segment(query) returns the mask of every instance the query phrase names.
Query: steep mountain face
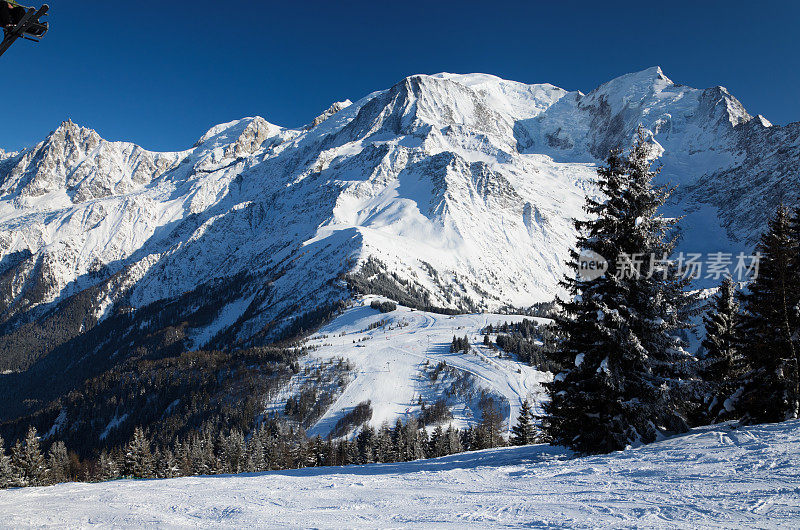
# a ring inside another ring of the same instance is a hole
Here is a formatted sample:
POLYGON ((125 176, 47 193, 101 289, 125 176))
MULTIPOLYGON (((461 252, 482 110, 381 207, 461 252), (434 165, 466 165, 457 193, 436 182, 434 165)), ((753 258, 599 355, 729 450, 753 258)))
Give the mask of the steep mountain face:
POLYGON ((681 185, 670 208, 673 213, 686 215, 684 246, 690 251, 749 250, 775 203, 796 191, 800 156, 800 123, 778 128, 761 117, 751 117, 724 87, 699 90, 674 84, 656 67, 610 81, 588 94, 569 92, 548 84, 527 85, 480 74, 417 75, 354 102, 337 102, 303 129, 285 129, 258 118, 247 118, 211 128, 190 150, 157 154, 128 143, 105 141, 94 132, 67 121, 36 147, 17 153, 0 153, 0 370, 16 371, 15 378, 49 377, 61 368, 82 366, 73 383, 116 359, 122 359, 168 327, 174 335, 165 343, 177 349, 248 347, 294 332, 326 314, 334 303, 348 298, 354 285, 385 292, 402 292, 421 305, 474 311, 526 305, 552 298, 575 236, 570 219, 583 216, 583 197, 593 192, 594 167, 612 147, 628 145, 639 123, 648 129, 665 166, 661 178, 681 185))

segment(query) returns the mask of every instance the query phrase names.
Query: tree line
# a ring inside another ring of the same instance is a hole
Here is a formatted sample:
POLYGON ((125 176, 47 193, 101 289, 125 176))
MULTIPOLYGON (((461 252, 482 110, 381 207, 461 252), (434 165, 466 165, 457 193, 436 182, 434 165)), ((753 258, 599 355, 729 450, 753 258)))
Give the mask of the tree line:
MULTIPOLYGON (((393 428, 385 423, 376 429, 365 422, 354 436, 337 439, 306 436, 303 429, 294 427, 280 417, 269 417, 247 436, 239 429, 232 429, 226 434, 207 428, 167 445, 157 445, 144 429, 137 427, 128 443, 110 451, 103 450, 96 458, 81 459, 62 442, 49 440, 49 450, 45 452, 44 445, 35 428, 31 427, 24 440, 16 441, 8 454, 0 437, 0 488, 48 485, 68 481, 103 481, 121 478, 165 478, 267 471, 306 467, 403 462, 501 446, 507 443, 503 435, 503 417, 495 406, 489 404, 483 409, 481 421, 477 425, 462 429, 440 425, 429 431, 413 417, 404 422, 398 419, 393 428)), ((526 400, 510 441, 513 445, 523 445, 540 441, 541 434, 534 425, 534 416, 526 400)))

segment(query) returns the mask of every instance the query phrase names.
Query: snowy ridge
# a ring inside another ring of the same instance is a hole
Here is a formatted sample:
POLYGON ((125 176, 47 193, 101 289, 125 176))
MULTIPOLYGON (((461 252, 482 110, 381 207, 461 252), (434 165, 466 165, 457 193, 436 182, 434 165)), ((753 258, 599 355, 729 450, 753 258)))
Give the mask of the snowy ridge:
MULTIPOLYGON (((104 141, 94 132, 67 121, 35 148, 0 156, 0 269, 18 278, 2 298, 3 319, 25 315, 96 285, 95 314, 102 318, 123 306, 135 309, 191 291, 204 282, 246 272, 249 276, 238 297, 210 328, 230 341, 247 342, 273 336, 296 316, 321 305, 350 296, 340 279, 374 255, 401 279, 428 293, 430 305, 475 310, 527 305, 552 298, 575 235, 570 220, 582 217, 583 198, 593 192, 594 166, 610 148, 628 143, 639 123, 651 131, 655 149, 663 154, 663 179, 681 184, 670 213, 687 214, 685 247, 691 251, 749 250, 775 202, 792 194, 799 178, 791 169, 800 158, 800 126, 774 127, 761 117, 754 118, 722 87, 699 90, 675 84, 657 67, 617 78, 589 93, 569 92, 548 84, 527 85, 483 74, 415 75, 354 102, 335 103, 308 126, 297 130, 276 126, 257 116, 214 126, 188 151, 154 154, 129 143, 104 141)), ((205 337, 201 329, 188 334, 205 337)))
POLYGON ((50 527, 100 525, 192 527, 207 526, 236 528, 265 525, 334 528, 361 526, 421 528, 451 526, 462 528, 512 526, 696 528, 701 527, 748 528, 793 527, 800 516, 800 481, 795 470, 800 463, 800 425, 798 421, 733 429, 728 424, 701 428, 681 436, 609 455, 573 458, 556 448, 541 445, 487 450, 407 463, 313 468, 246 475, 127 481, 93 484, 69 484, 4 491, 0 496, 0 509, 8 526, 50 527))

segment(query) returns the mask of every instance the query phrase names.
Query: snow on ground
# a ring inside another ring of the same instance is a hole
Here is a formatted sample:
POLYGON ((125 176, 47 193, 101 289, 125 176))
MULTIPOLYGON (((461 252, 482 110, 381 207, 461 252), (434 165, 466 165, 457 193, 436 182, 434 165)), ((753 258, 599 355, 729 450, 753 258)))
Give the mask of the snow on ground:
POLYGON ((64 484, 48 487, 0 491, 0 527, 79 527, 96 526, 145 527, 334 527, 445 527, 476 528, 505 526, 546 527, 733 527, 750 528, 797 527, 800 522, 800 421, 733 429, 726 425, 702 428, 687 435, 604 456, 573 458, 550 446, 495 449, 407 463, 277 471, 259 474, 138 481, 125 480, 96 484, 64 484))
POLYGON ((551 379, 551 374, 538 371, 526 364, 498 356, 498 352, 483 346, 481 331, 488 324, 519 321, 527 317, 489 314, 446 315, 417 311, 400 306, 393 312, 382 314, 368 305, 376 297, 366 297, 364 305, 351 308, 319 331, 307 344, 319 348, 301 360, 301 366, 316 366, 322 361, 340 358, 348 359, 355 367, 354 377, 331 407, 309 431, 309 435, 327 435, 341 417, 361 402, 369 400, 373 408, 372 426, 379 427, 384 420, 393 425, 397 418, 406 419, 419 413, 418 397, 431 404, 444 395, 450 381, 444 375, 435 384, 427 373, 443 361, 457 374, 466 377, 473 396, 452 395, 447 398, 454 416, 452 423, 454 427, 463 427, 478 422, 480 414, 477 397, 482 389, 498 400, 506 417, 507 429, 513 426, 523 399, 528 399, 538 406, 545 392, 540 383, 551 379), (473 349, 471 353, 451 353, 449 349, 454 335, 469 337, 473 349), (369 329, 384 321, 384 325, 369 329))

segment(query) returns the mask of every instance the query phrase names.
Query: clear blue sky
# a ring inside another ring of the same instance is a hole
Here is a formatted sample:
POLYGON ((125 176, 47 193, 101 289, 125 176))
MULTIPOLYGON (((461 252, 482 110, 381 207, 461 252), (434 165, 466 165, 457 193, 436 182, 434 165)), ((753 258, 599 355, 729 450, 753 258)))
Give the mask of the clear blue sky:
POLYGON ((309 121, 335 100, 358 98, 374 90, 387 88, 410 73, 484 72, 523 82, 549 82, 566 89, 588 91, 617 75, 659 64, 673 81, 701 88, 724 84, 754 114, 759 112, 778 125, 800 120, 798 53, 800 49, 800 2, 707 1, 677 2, 506 2, 502 1, 304 2, 228 1, 123 2, 103 0, 51 0, 51 31, 41 44, 19 41, 0 60, 4 96, 0 125, 0 148, 15 149, 35 144, 66 118, 97 130, 106 139, 132 141, 153 150, 176 150, 189 147, 210 125, 256 114, 278 125, 297 126, 309 121))

